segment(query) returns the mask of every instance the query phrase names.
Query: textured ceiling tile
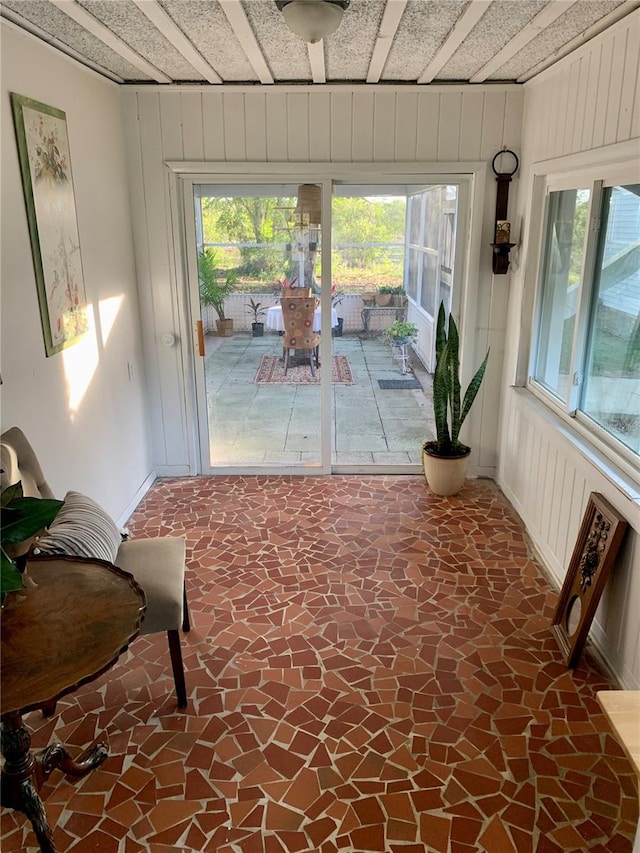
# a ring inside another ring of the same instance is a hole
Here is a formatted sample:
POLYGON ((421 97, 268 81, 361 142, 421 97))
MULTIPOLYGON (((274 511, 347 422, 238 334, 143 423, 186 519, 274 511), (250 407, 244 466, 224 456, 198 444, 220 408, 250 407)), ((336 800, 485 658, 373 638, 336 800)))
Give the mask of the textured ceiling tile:
POLYGON ((128 45, 154 66, 176 81, 190 81, 199 82, 203 80, 202 76, 160 32, 134 3, 124 0, 113 2, 109 0, 78 0, 79 5, 83 6, 88 12, 114 32, 128 45))
POLYGON ((325 41, 325 52, 327 68, 327 81, 337 81, 366 80, 368 70, 385 4, 382 0, 357 0, 346 10, 341 24, 337 31, 325 41))
POLYGON ((243 7, 256 36, 257 41, 264 54, 270 69, 275 79, 281 81, 308 81, 311 77, 311 72, 306 43, 288 29, 282 15, 272 0, 245 0, 243 7))
POLYGON ((150 81, 149 76, 135 67, 47 0, 3 0, 2 6, 20 15, 86 58, 125 80, 138 81, 150 81))
POLYGON ((516 35, 548 4, 548 0, 520 0, 516 3, 511 0, 499 0, 492 4, 454 54, 450 60, 437 75, 437 80, 467 80, 482 67, 516 35))
POLYGON ((383 73, 384 80, 405 81, 416 81, 430 62, 447 37, 468 4, 465 0, 451 0, 444 5, 433 0, 409 0, 390 51, 383 73))
POLYGON ((516 79, 548 57, 601 18, 608 14, 621 4, 624 0, 580 0, 543 32, 528 44, 509 61, 495 72, 489 79, 502 80, 516 79))
POLYGON ((203 57, 225 82, 257 82, 257 76, 224 12, 218 2, 203 2, 203 0, 159 0, 160 4, 173 20, 185 33, 188 38, 203 57))

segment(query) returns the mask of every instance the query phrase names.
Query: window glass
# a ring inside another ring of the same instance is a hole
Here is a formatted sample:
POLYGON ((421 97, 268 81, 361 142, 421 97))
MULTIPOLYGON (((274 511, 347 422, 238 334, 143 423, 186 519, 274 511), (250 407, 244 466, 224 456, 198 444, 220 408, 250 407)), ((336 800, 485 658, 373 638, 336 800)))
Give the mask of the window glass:
POLYGON ((564 402, 568 400, 571 381, 571 357, 574 338, 576 314, 580 292, 582 268, 587 232, 587 223, 590 193, 589 189, 572 189, 550 193, 549 198, 543 270, 543 280, 537 356, 534 377, 538 382, 564 402))
POLYGON ((409 197, 410 212, 409 216, 410 224, 410 243, 417 245, 420 243, 421 233, 422 195, 409 197))
POLYGON ((636 453, 640 452, 640 184, 610 187, 603 192, 602 217, 593 298, 587 363, 581 409, 606 430, 636 453))
POLYGON ((415 300, 417 299, 417 289, 419 260, 419 253, 417 249, 413 248, 408 251, 408 267, 406 285, 406 292, 409 297, 415 300))
POLYGON ((436 294, 438 290, 438 259, 437 252, 426 250, 422 256, 423 269, 422 274, 421 301, 421 305, 430 316, 434 317, 436 313, 436 294))

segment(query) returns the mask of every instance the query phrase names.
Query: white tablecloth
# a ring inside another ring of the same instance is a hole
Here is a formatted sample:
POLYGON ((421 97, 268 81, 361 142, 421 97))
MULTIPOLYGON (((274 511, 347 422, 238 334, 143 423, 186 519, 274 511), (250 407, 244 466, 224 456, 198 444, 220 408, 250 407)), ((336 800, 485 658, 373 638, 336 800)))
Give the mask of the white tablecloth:
MULTIPOLYGON (((267 330, 284 331, 284 323, 281 305, 271 307, 267 310, 266 325, 267 330)), ((321 308, 319 305, 314 312, 314 317, 313 330, 317 332, 321 330, 321 308)), ((338 325, 337 311, 333 308, 331 310, 331 324, 333 328, 338 325)))

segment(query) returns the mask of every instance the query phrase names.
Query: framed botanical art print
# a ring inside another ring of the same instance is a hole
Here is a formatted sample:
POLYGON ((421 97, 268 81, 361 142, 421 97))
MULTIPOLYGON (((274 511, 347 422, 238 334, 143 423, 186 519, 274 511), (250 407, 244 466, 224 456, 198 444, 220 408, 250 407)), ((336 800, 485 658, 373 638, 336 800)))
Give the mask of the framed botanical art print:
POLYGON ((75 343, 88 329, 87 310, 66 119, 64 112, 12 92, 11 98, 39 303, 46 355, 50 356, 75 343))

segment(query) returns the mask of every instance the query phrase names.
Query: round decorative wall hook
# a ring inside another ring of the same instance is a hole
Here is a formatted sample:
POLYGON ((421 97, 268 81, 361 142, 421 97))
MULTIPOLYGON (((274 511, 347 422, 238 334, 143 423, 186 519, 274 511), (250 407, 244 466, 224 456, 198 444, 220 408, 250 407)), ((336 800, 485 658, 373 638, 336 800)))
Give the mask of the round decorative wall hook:
POLYGON ((505 146, 503 149, 496 153, 492 161, 492 169, 495 175, 504 175, 512 177, 519 168, 519 159, 515 152, 505 146), (504 171, 498 172, 496 169, 496 160, 503 155, 509 155, 515 160, 515 165, 512 171, 504 171))

